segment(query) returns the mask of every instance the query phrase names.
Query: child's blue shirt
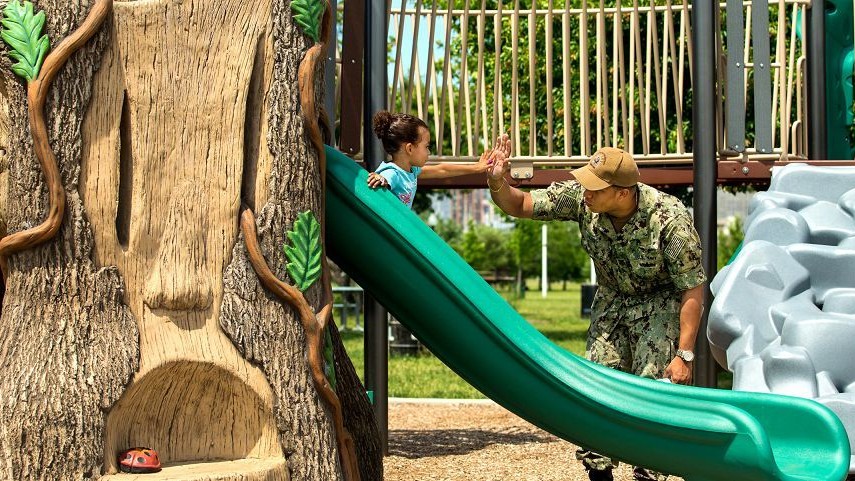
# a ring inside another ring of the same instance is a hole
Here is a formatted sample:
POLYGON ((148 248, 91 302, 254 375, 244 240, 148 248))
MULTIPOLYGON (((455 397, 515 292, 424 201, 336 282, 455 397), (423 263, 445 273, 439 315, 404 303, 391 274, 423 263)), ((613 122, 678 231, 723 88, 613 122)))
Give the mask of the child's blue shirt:
POLYGON ((414 197, 417 190, 417 177, 420 175, 422 168, 418 167, 412 167, 409 173, 393 163, 383 161, 374 172, 384 177, 388 181, 391 192, 408 207, 412 207, 414 197))

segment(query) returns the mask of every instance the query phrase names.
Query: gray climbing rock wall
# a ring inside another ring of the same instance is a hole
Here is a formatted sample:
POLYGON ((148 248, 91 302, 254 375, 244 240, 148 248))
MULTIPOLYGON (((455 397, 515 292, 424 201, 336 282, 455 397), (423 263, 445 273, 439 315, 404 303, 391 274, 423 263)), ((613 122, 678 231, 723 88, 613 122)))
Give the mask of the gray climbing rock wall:
MULTIPOLYGON (((850 446, 855 453, 855 167, 822 167, 795 164, 774 170, 770 190, 754 195, 746 221, 744 246, 735 261, 717 274, 710 285, 715 298, 710 313, 707 333, 716 361, 734 373, 733 390, 777 393, 814 399, 828 407, 840 417, 850 437, 850 446)), ((849 472, 855 472, 854 455, 849 472)))

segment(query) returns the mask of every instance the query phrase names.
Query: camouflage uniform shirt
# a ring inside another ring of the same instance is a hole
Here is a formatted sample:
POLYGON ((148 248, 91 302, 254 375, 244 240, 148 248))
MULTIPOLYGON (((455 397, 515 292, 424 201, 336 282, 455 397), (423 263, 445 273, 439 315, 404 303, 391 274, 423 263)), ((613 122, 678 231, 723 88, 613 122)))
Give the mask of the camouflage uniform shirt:
POLYGON ((569 220, 579 222, 582 246, 593 259, 599 285, 592 310, 592 323, 588 333, 588 358, 605 365, 646 377, 661 377, 665 367, 663 359, 671 360, 679 338, 679 315, 683 291, 696 287, 706 280, 701 261, 700 241, 688 211, 678 199, 644 184, 638 183, 638 209, 620 231, 615 230, 608 215, 592 213, 583 202, 583 188, 575 181, 553 183, 549 188, 532 191, 533 218, 540 220, 569 220), (649 345, 620 348, 616 359, 608 359, 589 351, 597 344, 608 344, 615 330, 637 342, 641 339, 649 345), (646 355, 640 351, 649 351, 647 357, 660 359, 649 363, 643 359, 646 355), (643 333, 634 336, 633 331, 643 333))

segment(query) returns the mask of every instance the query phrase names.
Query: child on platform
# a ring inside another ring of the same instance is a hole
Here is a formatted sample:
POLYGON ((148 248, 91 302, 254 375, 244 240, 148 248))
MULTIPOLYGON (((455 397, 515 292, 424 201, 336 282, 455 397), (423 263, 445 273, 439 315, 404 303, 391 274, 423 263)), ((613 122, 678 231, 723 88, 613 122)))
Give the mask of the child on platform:
POLYGON ((423 120, 408 114, 380 111, 373 117, 373 131, 382 142, 384 149, 391 157, 391 161, 383 161, 375 171, 369 174, 367 182, 371 188, 386 187, 407 206, 411 208, 417 188, 417 179, 444 178, 486 172, 497 156, 507 157, 510 152, 510 143, 507 136, 502 136, 497 143, 496 148, 488 150, 481 155, 479 161, 474 163, 443 163, 426 165, 430 152, 429 147, 431 136, 427 125, 423 120))

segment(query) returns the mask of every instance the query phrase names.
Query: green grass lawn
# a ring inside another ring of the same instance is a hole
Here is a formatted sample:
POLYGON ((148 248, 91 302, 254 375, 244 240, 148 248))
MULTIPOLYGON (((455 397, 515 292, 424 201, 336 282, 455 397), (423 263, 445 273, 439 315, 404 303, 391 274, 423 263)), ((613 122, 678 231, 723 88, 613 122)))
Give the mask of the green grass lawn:
MULTIPOLYGON (((530 281, 524 297, 517 300, 508 290, 498 291, 514 308, 537 329, 558 345, 578 355, 584 355, 586 334, 590 319, 581 316, 580 309, 581 295, 579 283, 568 283, 565 291, 560 283, 553 284, 545 299, 534 281, 530 281)), ((389 396, 415 398, 445 398, 464 399, 485 397, 435 357, 425 350, 422 354, 409 356, 389 356, 389 396)), ((360 377, 363 381, 364 353, 363 334, 352 331, 343 331, 341 335, 346 349, 360 377)), ((720 372, 718 378, 718 388, 730 389, 732 382, 732 373, 720 372)))
MULTIPOLYGON (((561 289, 561 284, 554 284, 545 300, 534 283, 530 283, 530 288, 525 294, 524 298, 514 300, 510 292, 499 291, 523 317, 542 333, 557 344, 574 353, 583 355, 585 346, 585 338, 589 320, 580 316, 580 303, 581 297, 579 284, 568 284, 566 291, 561 289)), ((428 352, 413 356, 389 356, 389 397, 445 398, 483 398, 484 396, 428 352)), ((350 331, 343 331, 342 336, 345 347, 358 373, 363 380, 364 353, 363 334, 350 331)))

